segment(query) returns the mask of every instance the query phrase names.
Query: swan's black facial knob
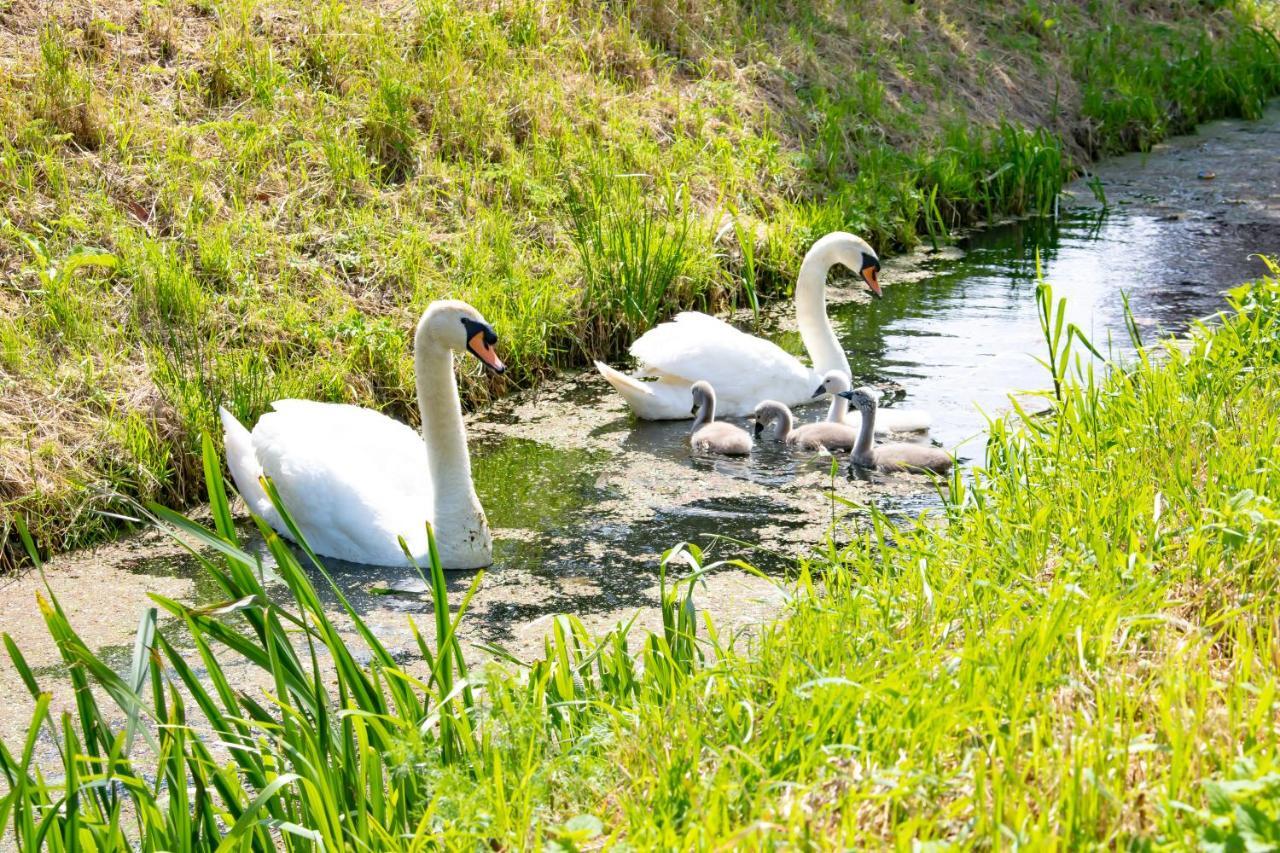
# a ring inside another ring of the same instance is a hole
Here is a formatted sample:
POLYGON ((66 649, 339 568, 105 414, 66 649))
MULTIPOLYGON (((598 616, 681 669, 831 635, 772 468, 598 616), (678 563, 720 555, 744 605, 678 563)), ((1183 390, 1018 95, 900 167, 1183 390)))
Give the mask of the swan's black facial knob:
POLYGON ((489 369, 496 373, 501 374, 506 370, 505 366, 493 348, 498 339, 495 331, 486 323, 469 318, 464 316, 461 320, 464 327, 467 342, 466 347, 469 352, 476 357, 489 369))
POLYGON ((860 272, 874 297, 878 299, 883 298, 883 294, 878 279, 878 273, 881 267, 879 260, 872 255, 863 253, 863 260, 860 272))

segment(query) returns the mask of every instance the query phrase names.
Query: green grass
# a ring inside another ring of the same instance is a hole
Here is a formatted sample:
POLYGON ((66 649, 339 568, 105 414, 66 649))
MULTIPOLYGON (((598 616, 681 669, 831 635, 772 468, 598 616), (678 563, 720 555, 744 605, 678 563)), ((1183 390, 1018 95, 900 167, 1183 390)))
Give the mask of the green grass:
POLYGON ((471 300, 501 333, 506 377, 463 376, 463 395, 472 405, 593 357, 618 355, 638 330, 680 308, 754 307, 788 293, 807 245, 833 228, 857 231, 888 253, 979 219, 1050 209, 1063 180, 1090 154, 1142 146, 1215 115, 1254 115, 1280 88, 1274 9, 1250 2, 1032 2, 1028 0, 723 3, 425 0, 390 7, 290 0, 165 0, 100 18, 9 9, 0 78, 0 196, 0 528, 5 566, 19 558, 13 520, 22 515, 45 552, 69 549, 114 533, 110 494, 182 503, 200 496, 199 440, 222 402, 250 421, 274 398, 288 394, 369 404, 412 420, 408 332, 426 302, 445 295, 471 300), (115 258, 112 266, 83 267, 49 288, 40 273, 88 246, 115 258))
POLYGON ((661 630, 640 636, 627 625, 593 639, 571 615, 555 620, 541 659, 526 667, 468 669, 455 634, 472 592, 450 610, 438 563, 425 570, 437 606, 411 660, 395 659, 343 600, 317 560, 307 567, 260 523, 288 593, 274 596, 259 582, 257 560, 239 549, 213 443, 203 446, 213 529, 156 506, 160 523, 204 546, 203 565, 228 600, 199 610, 153 595, 174 621, 158 630, 155 609, 143 615, 129 672, 120 675, 96 660, 52 595, 39 603, 76 689, 76 706, 58 714, 8 637, 5 646, 36 707, 28 742, 0 749, 7 789, 0 812, 24 849, 105 849, 132 843, 143 849, 397 849, 609 845, 694 848, 796 846, 1124 847, 1134 849, 1267 849, 1280 842, 1280 743, 1277 736, 1280 551, 1280 277, 1234 290, 1231 313, 1214 327, 1196 327, 1185 349, 1170 342, 1101 377, 1056 334, 1052 294, 1043 294, 1050 363, 1065 364, 1049 418, 1015 414, 991 424, 987 466, 950 483, 940 517, 897 528, 875 510, 859 510, 825 549, 800 565, 784 618, 747 641, 724 638, 696 610, 700 553, 689 547, 664 557, 661 630), (237 691, 223 673, 233 659, 264 673, 270 687, 237 691), (320 602, 312 578, 331 586, 352 625, 345 636, 320 602), (60 767, 40 767, 31 756, 42 732, 59 750, 60 767), (665 574, 688 555, 695 571, 678 581, 665 574), (208 674, 200 677, 180 649, 191 647, 208 674))

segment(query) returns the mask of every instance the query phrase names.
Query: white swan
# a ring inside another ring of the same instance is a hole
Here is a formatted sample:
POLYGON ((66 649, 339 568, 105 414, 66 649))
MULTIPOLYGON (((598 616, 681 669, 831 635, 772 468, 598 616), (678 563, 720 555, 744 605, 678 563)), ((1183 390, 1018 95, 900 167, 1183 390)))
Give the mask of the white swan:
MULTIPOLYGON (((627 375, 597 360, 596 367, 641 418, 651 420, 690 418, 689 397, 691 384, 706 379, 715 387, 721 413, 730 416, 749 415, 760 400, 771 399, 793 406, 813 402, 815 386, 828 371, 839 370, 851 375, 848 359, 836 337, 826 313, 825 288, 829 268, 838 263, 860 273, 875 297, 882 296, 877 276, 881 265, 877 255, 865 241, 849 233, 835 232, 820 238, 805 256, 798 277, 794 299, 799 330, 813 367, 808 367, 770 341, 741 332, 724 321, 698 312, 684 312, 646 332, 630 346, 630 353, 641 365, 634 375, 627 375)), ((928 429, 928 414, 903 412, 884 419, 883 429, 908 431, 928 429)))
POLYGON ((301 400, 278 400, 249 433, 226 409, 221 410, 228 464, 238 490, 253 511, 284 536, 290 534, 259 483, 259 476, 269 476, 303 537, 316 553, 353 562, 377 565, 409 565, 396 539, 402 536, 420 566, 429 558, 425 522, 432 522, 442 565, 451 569, 480 568, 492 563, 492 542, 485 515, 474 489, 458 391, 453 369, 453 352, 470 352, 495 373, 505 369, 493 348, 498 337, 477 310, 462 301, 434 301, 421 316, 413 339, 416 388, 422 421, 421 436, 404 424, 366 408, 301 400))

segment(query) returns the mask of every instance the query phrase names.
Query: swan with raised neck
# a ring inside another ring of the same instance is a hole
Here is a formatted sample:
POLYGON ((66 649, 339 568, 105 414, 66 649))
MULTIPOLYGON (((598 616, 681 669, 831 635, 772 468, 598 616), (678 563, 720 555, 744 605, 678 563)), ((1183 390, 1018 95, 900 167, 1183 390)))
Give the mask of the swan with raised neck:
POLYGON ((442 565, 450 569, 479 568, 492 563, 492 541, 485 514, 474 489, 461 406, 453 370, 454 352, 468 352, 498 374, 505 369, 493 348, 498 336, 477 310, 463 302, 444 300, 432 303, 419 319, 414 336, 415 381, 422 423, 420 433, 377 412, 354 406, 302 400, 277 400, 249 433, 231 413, 221 409, 229 469, 249 508, 287 538, 293 535, 263 490, 258 478, 269 476, 280 493, 282 504, 309 545, 316 553, 353 562, 377 565, 409 565, 398 541, 402 536, 415 563, 425 565, 428 559, 427 523, 433 528, 442 565))
POLYGON ((861 238, 845 232, 834 232, 819 238, 805 255, 798 275, 794 301, 799 332, 812 363, 813 378, 817 379, 831 371, 840 370, 846 375, 852 374, 847 356, 836 335, 827 313, 826 296, 826 283, 830 269, 838 263, 862 275, 874 297, 881 298, 883 294, 878 282, 879 260, 873 249, 861 238))
MULTIPOLYGON (((431 483, 435 485, 430 517, 434 528, 443 565, 476 568, 492 563, 492 541, 485 514, 475 490, 459 393, 454 371, 454 353, 457 341, 452 328, 454 324, 463 325, 468 342, 462 351, 471 351, 471 340, 478 334, 484 343, 487 325, 482 319, 472 320, 476 325, 468 326, 462 322, 473 309, 463 301, 436 301, 425 311, 415 329, 414 344, 415 383, 421 420, 421 435, 426 448, 431 483)), ((477 355, 485 365, 498 372, 506 369, 501 363, 491 364, 484 355, 477 355)), ((489 328, 487 333, 496 343, 496 335, 489 328)))
POLYGON ((716 390, 722 415, 748 415, 760 399, 774 399, 791 406, 812 403, 812 388, 822 374, 835 368, 849 372, 849 362, 826 315, 826 277, 832 265, 841 264, 858 273, 875 296, 881 295, 878 277, 880 262, 874 250, 862 239, 841 231, 821 237, 807 252, 798 275, 794 298, 798 329, 813 364, 811 368, 770 341, 744 333, 723 320, 698 312, 684 312, 644 333, 629 349, 640 367, 630 376, 597 361, 597 368, 641 419, 682 419, 690 416, 687 404, 690 386, 697 380, 708 380, 716 390))

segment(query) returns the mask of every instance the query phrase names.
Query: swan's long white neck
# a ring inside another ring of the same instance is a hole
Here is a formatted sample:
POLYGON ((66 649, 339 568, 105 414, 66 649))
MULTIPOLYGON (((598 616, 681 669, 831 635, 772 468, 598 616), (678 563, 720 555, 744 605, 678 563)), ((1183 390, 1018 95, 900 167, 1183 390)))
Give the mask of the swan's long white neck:
POLYGON ((432 523, 439 529, 447 525, 473 523, 476 516, 484 517, 474 487, 458 389, 453 369, 453 355, 450 349, 430 339, 421 326, 415 337, 415 363, 416 387, 422 423, 422 435, 427 447, 428 463, 433 485, 432 523))
POLYGON ((851 238, 845 235, 829 235, 817 241, 804 258, 798 277, 794 299, 799 331, 811 360, 815 374, 819 376, 831 370, 839 370, 851 375, 848 359, 835 334, 826 311, 825 289, 828 271, 838 261, 837 248, 851 238))

